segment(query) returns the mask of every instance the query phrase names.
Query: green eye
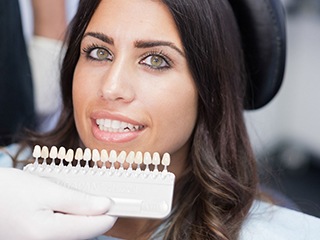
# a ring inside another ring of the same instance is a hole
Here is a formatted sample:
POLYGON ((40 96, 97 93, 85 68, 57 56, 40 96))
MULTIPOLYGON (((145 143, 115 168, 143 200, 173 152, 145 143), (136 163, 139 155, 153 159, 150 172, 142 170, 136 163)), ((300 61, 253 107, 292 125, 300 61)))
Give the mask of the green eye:
POLYGON ((171 66, 167 63, 169 62, 162 56, 155 54, 148 56, 141 61, 142 64, 146 65, 151 68, 154 69, 163 69, 168 68, 171 66))
POLYGON ((105 50, 107 49, 100 48, 96 48, 92 50, 89 55, 92 58, 98 60, 107 60, 112 61, 112 56, 109 51, 105 50))
POLYGON ((109 54, 106 50, 102 49, 98 49, 97 52, 97 57, 100 59, 107 59, 109 55, 109 54))
POLYGON ((157 68, 162 66, 164 62, 164 59, 162 57, 156 56, 151 56, 150 63, 152 66, 157 68))

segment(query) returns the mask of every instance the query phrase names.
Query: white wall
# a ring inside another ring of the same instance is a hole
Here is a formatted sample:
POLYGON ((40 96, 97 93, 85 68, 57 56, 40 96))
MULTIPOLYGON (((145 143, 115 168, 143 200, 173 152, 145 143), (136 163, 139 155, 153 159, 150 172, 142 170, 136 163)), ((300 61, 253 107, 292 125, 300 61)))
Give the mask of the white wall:
POLYGON ((255 149, 259 152, 268 150, 269 147, 283 140, 291 141, 298 144, 320 157, 320 12, 312 11, 310 9, 304 11, 298 15, 288 17, 287 26, 287 32, 288 42, 286 71, 284 81, 279 93, 273 101, 268 105, 260 110, 246 114, 249 130, 255 149))

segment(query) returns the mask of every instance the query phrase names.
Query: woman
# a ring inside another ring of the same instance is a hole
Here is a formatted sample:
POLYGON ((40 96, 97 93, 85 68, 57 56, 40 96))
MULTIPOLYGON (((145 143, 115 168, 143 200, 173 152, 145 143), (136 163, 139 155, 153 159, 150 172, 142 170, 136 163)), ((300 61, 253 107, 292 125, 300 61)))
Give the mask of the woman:
MULTIPOLYGON (((248 211, 256 194, 257 179, 254 159, 246 132, 242 115, 242 105, 245 86, 244 79, 243 55, 241 51, 241 43, 235 20, 229 5, 222 1, 208 2, 201 6, 195 1, 189 1, 190 7, 186 2, 136 1, 120 1, 85 1, 81 3, 70 32, 69 45, 62 69, 62 86, 64 106, 59 124, 53 132, 42 138, 34 141, 41 145, 62 145, 68 148, 75 148, 81 144, 90 148, 124 150, 170 152, 172 161, 171 168, 177 179, 174 202, 175 208, 168 221, 170 227, 166 230, 166 238, 171 239, 179 238, 204 239, 236 239, 242 222, 248 211), (99 118, 138 126, 136 130, 123 132, 116 128, 116 132, 100 131, 96 123, 99 118), (181 17, 178 12, 191 18, 181 17)), ((160 223, 147 220, 119 219, 109 234, 121 238, 148 237, 160 223), (127 227, 134 224, 134 228, 127 227)))
POLYGON ((163 221, 140 219, 119 218, 104 235, 122 239, 240 239, 240 231, 254 200, 258 198, 256 166, 242 116, 245 91, 246 74, 240 36, 232 10, 227 1, 202 1, 187 0, 179 1, 115 0, 101 1, 85 0, 80 2, 79 9, 70 27, 67 52, 62 67, 61 79, 63 106, 61 117, 56 128, 51 132, 41 136, 34 136, 28 143, 31 147, 35 144, 50 146, 54 145, 69 148, 85 147, 101 149, 110 149, 130 151, 169 152, 171 157, 170 171, 176 175, 173 209, 169 217, 163 221))

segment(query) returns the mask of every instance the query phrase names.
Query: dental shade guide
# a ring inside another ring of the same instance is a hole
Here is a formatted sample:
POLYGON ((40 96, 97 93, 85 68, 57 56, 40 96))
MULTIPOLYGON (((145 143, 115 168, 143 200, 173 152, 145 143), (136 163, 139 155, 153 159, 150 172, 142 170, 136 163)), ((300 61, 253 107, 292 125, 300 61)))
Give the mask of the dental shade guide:
POLYGON ((170 156, 167 152, 161 158, 159 153, 156 152, 151 155, 148 151, 144 153, 131 151, 127 154, 124 150, 118 154, 115 150, 108 151, 104 150, 100 151, 96 149, 91 150, 87 148, 83 150, 80 148, 67 150, 63 147, 58 148, 54 146, 49 151, 48 147, 36 145, 33 151, 34 162, 25 166, 23 170, 37 176, 43 177, 68 188, 78 190, 95 195, 108 197, 113 201, 113 205, 107 214, 112 216, 163 219, 171 212, 175 175, 166 169, 170 164, 170 156))

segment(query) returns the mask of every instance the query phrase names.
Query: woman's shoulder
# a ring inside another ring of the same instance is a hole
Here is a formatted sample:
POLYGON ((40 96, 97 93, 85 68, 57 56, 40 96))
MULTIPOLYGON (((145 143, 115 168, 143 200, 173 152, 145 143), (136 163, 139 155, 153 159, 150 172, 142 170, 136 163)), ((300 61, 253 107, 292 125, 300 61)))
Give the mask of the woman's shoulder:
POLYGON ((251 209, 248 217, 244 223, 240 236, 240 240, 249 240, 254 239, 265 240, 269 239, 278 240, 285 240, 289 239, 294 240, 320 240, 320 219, 297 211, 260 201, 255 201, 251 209))
POLYGON ((3 147, 0 147, 0 167, 13 167, 13 157, 16 157, 19 151, 18 159, 17 157, 18 162, 19 161, 22 161, 29 158, 31 156, 32 152, 32 150, 28 147, 22 149, 22 147, 20 144, 16 143, 3 147))

